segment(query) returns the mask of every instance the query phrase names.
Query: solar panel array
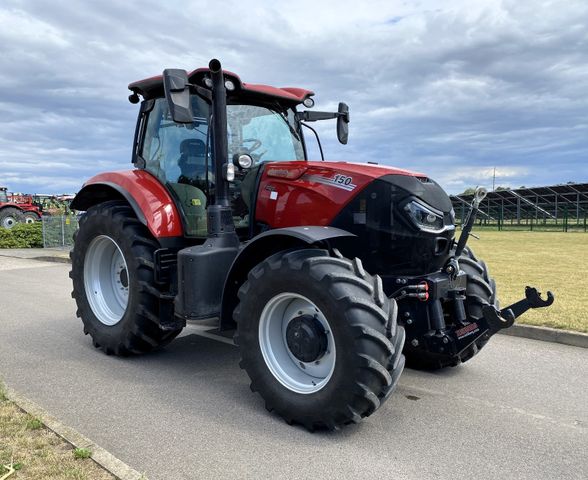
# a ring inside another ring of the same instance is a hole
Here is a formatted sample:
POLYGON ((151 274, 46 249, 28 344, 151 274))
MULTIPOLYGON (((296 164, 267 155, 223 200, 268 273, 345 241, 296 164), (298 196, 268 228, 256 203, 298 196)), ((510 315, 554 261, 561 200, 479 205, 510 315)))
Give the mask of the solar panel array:
MULTIPOLYGON (((481 204, 478 219, 484 224, 496 224, 500 223, 517 224, 557 224, 565 222, 575 224, 585 223, 588 213, 588 183, 578 183, 506 190, 490 191, 481 204)), ((451 195, 452 201, 458 222, 463 220, 473 199, 473 195, 451 195)))

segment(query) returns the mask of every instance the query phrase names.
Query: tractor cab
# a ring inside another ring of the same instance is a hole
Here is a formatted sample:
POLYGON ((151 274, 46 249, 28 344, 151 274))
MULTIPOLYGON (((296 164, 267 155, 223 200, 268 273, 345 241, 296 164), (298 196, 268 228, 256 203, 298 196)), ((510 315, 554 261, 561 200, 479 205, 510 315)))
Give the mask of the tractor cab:
MULTIPOLYGON (((194 121, 190 124, 174 123, 166 98, 156 98, 149 102, 149 108, 145 110, 145 127, 137 147, 136 163, 144 165, 144 169, 157 177, 168 189, 173 196, 184 218, 187 236, 207 237, 206 207, 215 200, 215 167, 212 149, 209 105, 195 94, 190 98, 194 121)), ((256 176, 262 164, 268 161, 286 161, 305 160, 306 156, 300 128, 296 123, 294 109, 279 105, 247 104, 229 103, 227 109, 228 156, 235 161, 235 177, 228 187, 235 225, 240 235, 247 235, 256 176)))
POLYGON ((0 203, 8 203, 7 187, 0 187, 0 203))
MULTIPOLYGON (((211 123, 212 115, 211 103, 207 97, 212 85, 209 69, 198 69, 187 75, 182 81, 186 87, 184 102, 188 102, 190 112, 185 121, 178 122, 174 115, 173 100, 165 96, 164 76, 150 78, 129 84, 131 102, 139 102, 138 94, 144 98, 137 126, 134 160, 134 164, 155 176, 168 190, 173 197, 182 218, 186 237, 205 238, 208 232, 206 207, 214 202, 217 192, 216 170, 211 123)), ((237 75, 225 71, 227 156, 231 166, 231 179, 228 185, 228 197, 237 234, 242 239, 251 238, 255 232, 252 213, 257 201, 257 188, 263 167, 270 162, 307 161, 307 150, 302 130, 303 120, 312 121, 319 119, 312 116, 322 112, 297 112, 298 105, 313 106, 312 91, 296 88, 280 88, 243 83, 237 75)), ((323 113, 323 118, 335 118, 337 114, 323 113)))

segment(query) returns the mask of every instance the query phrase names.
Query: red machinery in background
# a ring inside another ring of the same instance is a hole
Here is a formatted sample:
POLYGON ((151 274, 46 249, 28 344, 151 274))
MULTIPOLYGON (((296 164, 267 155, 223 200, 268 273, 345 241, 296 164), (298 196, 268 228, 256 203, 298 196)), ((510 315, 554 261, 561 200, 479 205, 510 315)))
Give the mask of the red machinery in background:
POLYGON ((35 203, 32 196, 28 195, 8 193, 6 187, 0 187, 0 226, 6 228, 11 228, 17 223, 32 223, 41 219, 42 211, 41 207, 35 203))

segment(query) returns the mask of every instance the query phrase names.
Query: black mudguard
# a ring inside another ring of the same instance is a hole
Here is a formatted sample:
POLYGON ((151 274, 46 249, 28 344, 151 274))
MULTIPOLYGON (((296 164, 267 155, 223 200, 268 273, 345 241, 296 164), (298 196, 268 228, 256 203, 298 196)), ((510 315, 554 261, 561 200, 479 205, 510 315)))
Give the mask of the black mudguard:
POLYGON ((238 302, 237 292, 246 279, 250 270, 267 258, 277 252, 294 248, 308 248, 314 246, 319 246, 323 248, 332 246, 339 239, 354 237, 355 235, 347 231, 331 227, 315 226, 306 226, 302 227, 292 227, 269 230, 255 237, 244 245, 230 267, 224 286, 221 308, 220 323, 220 330, 227 330, 235 328, 235 323, 233 319, 233 312, 238 302))
POLYGON ((131 194, 121 186, 111 182, 100 183, 85 185, 75 197, 71 203, 70 208, 74 210, 85 211, 97 204, 112 200, 125 200, 130 206, 138 219, 142 224, 147 225, 147 221, 143 212, 131 194))

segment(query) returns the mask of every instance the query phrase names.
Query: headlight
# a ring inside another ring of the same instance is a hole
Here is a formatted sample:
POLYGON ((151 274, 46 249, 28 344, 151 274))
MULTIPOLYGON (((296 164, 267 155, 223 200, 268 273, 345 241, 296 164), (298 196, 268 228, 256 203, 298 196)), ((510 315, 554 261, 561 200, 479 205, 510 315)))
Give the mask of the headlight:
POLYGON ((432 208, 416 201, 411 201, 405 205, 404 209, 407 213, 409 217, 417 227, 423 231, 434 233, 439 233, 445 230, 443 215, 441 212, 434 211, 432 208))
POLYGON ((242 154, 238 156, 237 162, 240 168, 243 169, 250 169, 253 163, 253 160, 251 156, 247 154, 242 154))

